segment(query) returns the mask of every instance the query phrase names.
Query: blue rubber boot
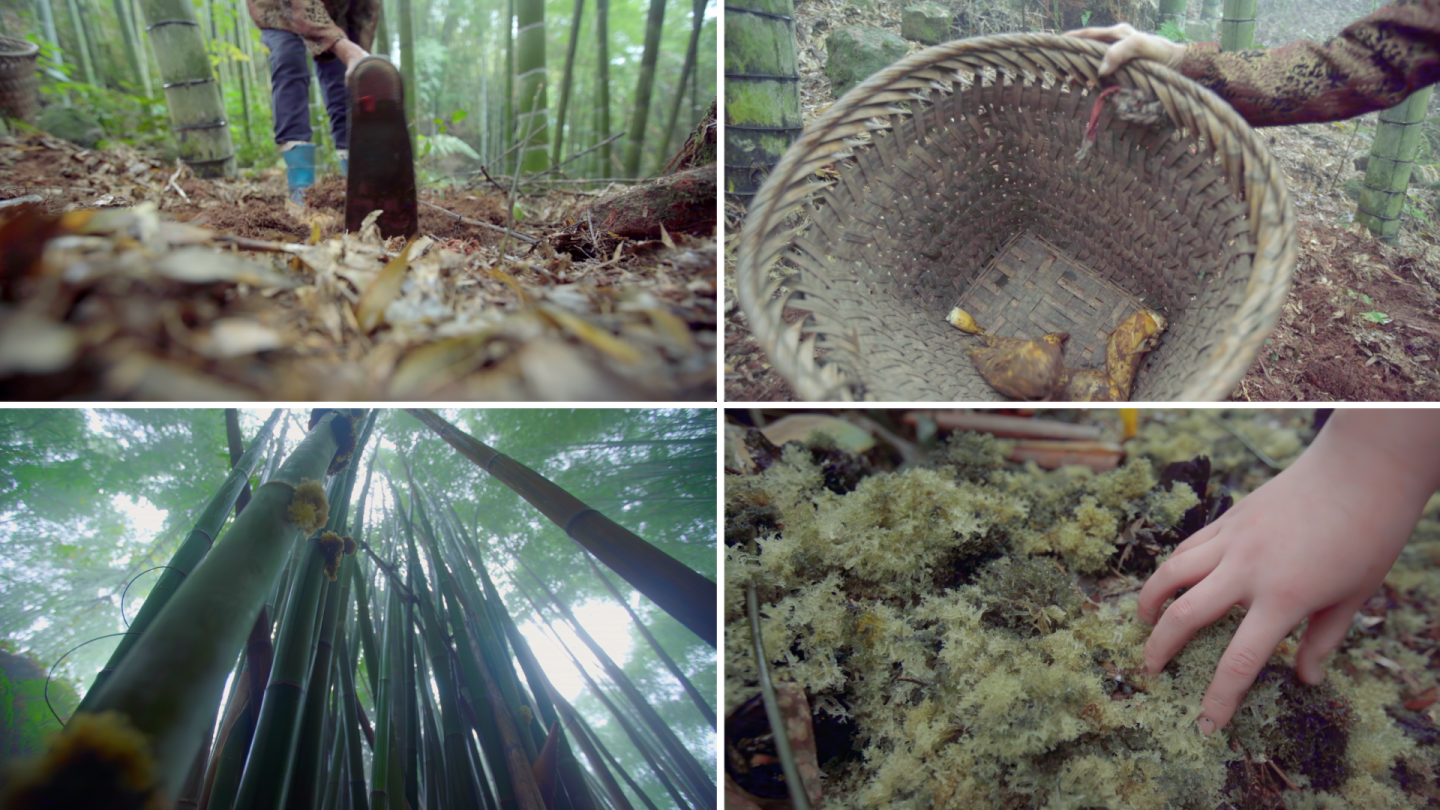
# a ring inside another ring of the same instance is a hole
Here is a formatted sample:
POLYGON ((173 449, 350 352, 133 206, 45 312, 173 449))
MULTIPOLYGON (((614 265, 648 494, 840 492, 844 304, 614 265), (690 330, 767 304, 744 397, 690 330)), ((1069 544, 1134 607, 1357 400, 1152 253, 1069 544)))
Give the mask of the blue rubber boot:
POLYGON ((340 165, 342 176, 348 176, 348 149, 339 149, 341 150, 336 150, 340 165))
POLYGON ((313 144, 299 144, 282 153, 286 164, 290 199, 295 203, 304 205, 304 191, 315 184, 316 168, 315 157, 317 147, 313 144))

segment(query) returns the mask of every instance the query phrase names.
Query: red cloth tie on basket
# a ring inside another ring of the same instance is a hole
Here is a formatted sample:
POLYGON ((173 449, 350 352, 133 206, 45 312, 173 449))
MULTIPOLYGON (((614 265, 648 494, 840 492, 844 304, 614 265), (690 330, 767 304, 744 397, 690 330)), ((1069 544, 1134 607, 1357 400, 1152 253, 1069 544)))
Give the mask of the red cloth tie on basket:
POLYGON ((1078 161, 1083 160, 1091 149, 1096 139, 1098 130, 1098 123, 1104 99, 1122 89, 1118 84, 1101 91, 1097 96, 1093 105, 1083 144, 1074 157, 1078 161))

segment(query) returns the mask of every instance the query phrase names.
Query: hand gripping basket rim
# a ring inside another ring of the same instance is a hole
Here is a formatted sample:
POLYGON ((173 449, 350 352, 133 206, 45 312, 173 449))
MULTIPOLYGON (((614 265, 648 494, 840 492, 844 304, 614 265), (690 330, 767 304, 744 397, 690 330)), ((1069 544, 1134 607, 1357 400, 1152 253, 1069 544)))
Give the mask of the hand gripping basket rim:
MULTIPOLYGON (((1024 33, 980 37, 940 44, 908 56, 860 83, 809 125, 784 155, 754 198, 738 242, 736 283, 740 305, 775 369, 791 383, 801 400, 852 400, 851 382, 837 366, 815 361, 814 335, 801 341, 801 333, 816 326, 809 320, 787 325, 781 317, 789 295, 775 296, 785 279, 770 280, 770 271, 800 231, 786 228, 787 218, 831 183, 812 181, 814 170, 852 155, 855 135, 878 128, 867 120, 911 115, 895 104, 924 99, 915 93, 954 79, 958 71, 978 73, 988 68, 1010 76, 1069 75, 1099 84, 1098 68, 1107 46, 1092 40, 1051 34, 1024 33)), ((1177 401, 1224 400, 1243 377, 1257 348, 1274 328, 1288 291, 1298 250, 1294 212, 1279 164, 1266 150, 1250 125, 1217 94, 1158 62, 1133 59, 1105 81, 1150 92, 1160 100, 1174 125, 1204 138, 1220 161, 1232 189, 1243 189, 1255 253, 1244 300, 1204 364, 1185 385, 1177 401)))

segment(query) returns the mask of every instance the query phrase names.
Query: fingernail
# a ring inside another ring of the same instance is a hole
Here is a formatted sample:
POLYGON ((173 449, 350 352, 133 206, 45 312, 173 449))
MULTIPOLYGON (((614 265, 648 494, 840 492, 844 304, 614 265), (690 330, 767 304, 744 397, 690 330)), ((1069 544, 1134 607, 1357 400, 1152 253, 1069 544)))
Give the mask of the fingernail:
POLYGON ((1214 721, 1207 717, 1202 716, 1197 720, 1197 724, 1202 735, 1209 736, 1215 731, 1216 727, 1214 721))

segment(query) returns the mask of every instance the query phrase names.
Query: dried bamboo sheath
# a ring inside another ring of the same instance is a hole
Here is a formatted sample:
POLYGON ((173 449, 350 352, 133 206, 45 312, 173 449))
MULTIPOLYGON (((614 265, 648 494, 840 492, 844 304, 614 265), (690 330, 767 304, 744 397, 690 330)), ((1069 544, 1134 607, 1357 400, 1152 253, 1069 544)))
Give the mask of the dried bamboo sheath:
MULTIPOLYGON (((911 55, 860 84, 809 126, 757 194, 739 243, 737 281, 740 303, 771 360, 803 399, 976 400, 996 398, 963 353, 968 344, 944 317, 1011 237, 1028 230, 1053 243, 1094 274, 1164 312, 1172 327, 1136 384, 1135 400, 1212 400, 1226 398, 1275 324, 1289 285, 1297 250, 1294 214, 1280 169, 1248 125, 1217 95, 1163 66, 1139 59, 1104 81, 1158 97, 1170 119, 1157 125, 1126 122, 1105 103, 1094 149, 1076 160, 1096 94, 1092 88, 1105 46, 1092 41, 1046 34, 1012 34, 950 42, 911 55), (791 325, 781 318, 785 306, 808 310, 810 318, 791 325), (814 172, 833 164, 839 179, 817 183, 814 172), (792 277, 775 271, 783 258, 792 277)), ((1057 289, 1052 302, 1059 308, 1073 291, 1057 289)))

